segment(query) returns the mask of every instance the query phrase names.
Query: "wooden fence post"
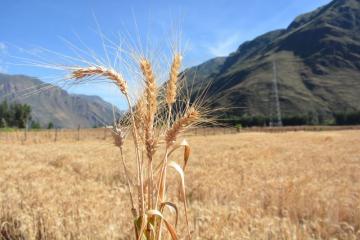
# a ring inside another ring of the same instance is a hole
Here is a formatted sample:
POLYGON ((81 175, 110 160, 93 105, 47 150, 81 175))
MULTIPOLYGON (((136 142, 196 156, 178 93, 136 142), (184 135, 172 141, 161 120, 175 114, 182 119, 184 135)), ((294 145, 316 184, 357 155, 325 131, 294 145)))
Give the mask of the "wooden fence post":
POLYGON ((77 141, 80 141, 80 125, 78 125, 77 134, 77 141))
POLYGON ((28 130, 27 125, 24 131, 24 141, 23 139, 24 143, 27 139, 27 132, 28 130))
POLYGON ((58 130, 59 129, 55 128, 54 141, 55 142, 57 142, 58 130))
POLYGON ((103 141, 104 140, 106 140, 107 134, 107 128, 105 126, 104 131, 103 141))

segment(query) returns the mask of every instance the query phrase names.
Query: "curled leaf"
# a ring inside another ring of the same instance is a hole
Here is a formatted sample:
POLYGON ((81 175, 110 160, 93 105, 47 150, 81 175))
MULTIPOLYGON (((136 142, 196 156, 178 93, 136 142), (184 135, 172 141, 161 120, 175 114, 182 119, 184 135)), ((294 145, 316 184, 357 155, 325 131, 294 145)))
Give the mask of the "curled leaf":
POLYGON ((171 236, 172 240, 178 240, 178 238, 174 227, 165 219, 160 211, 153 209, 149 210, 145 213, 149 216, 156 216, 161 218, 164 222, 167 229, 171 236))
POLYGON ((175 227, 177 226, 178 220, 178 209, 176 205, 177 204, 175 204, 171 202, 164 202, 162 203, 161 203, 160 207, 160 211, 163 212, 163 211, 166 206, 170 208, 168 209, 174 209, 175 211, 176 216, 175 221, 175 227))
POLYGON ((168 155, 170 156, 173 152, 182 147, 184 147, 184 159, 183 157, 184 162, 183 166, 183 170, 185 170, 185 168, 188 162, 190 156, 191 150, 189 143, 184 139, 180 144, 174 145, 174 146, 171 151, 170 151, 168 155))
POLYGON ((191 237, 189 225, 187 210, 186 196, 185 183, 185 175, 183 169, 175 162, 171 162, 167 165, 170 167, 171 167, 177 171, 181 179, 181 183, 182 191, 184 206, 185 216, 187 227, 189 239, 191 239, 191 237))

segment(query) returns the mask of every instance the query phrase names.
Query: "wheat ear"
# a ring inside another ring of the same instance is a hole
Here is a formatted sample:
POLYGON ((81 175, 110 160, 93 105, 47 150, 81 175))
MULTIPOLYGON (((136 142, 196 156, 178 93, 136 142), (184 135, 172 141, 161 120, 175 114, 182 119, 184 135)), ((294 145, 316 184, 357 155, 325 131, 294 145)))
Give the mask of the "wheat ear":
POLYGON ((166 101, 168 105, 172 105, 176 100, 177 82, 179 71, 181 65, 182 57, 180 54, 175 54, 173 60, 170 71, 169 75, 169 79, 167 83, 166 97, 166 101))
POLYGON ((143 94, 143 95, 139 97, 135 106, 134 113, 135 121, 135 125, 137 129, 139 136, 140 140, 143 142, 145 142, 144 129, 145 120, 146 116, 146 103, 145 94, 143 94))
POLYGON ((183 117, 179 118, 172 126, 171 128, 166 131, 165 139, 167 148, 168 148, 175 143, 177 136, 187 128, 195 123, 200 119, 200 112, 193 107, 190 107, 185 113, 183 117))
POLYGON ((72 72, 72 77, 76 79, 79 79, 89 77, 96 75, 102 76, 106 77, 114 82, 119 88, 121 92, 125 95, 127 95, 127 84, 126 82, 120 74, 115 71, 115 70, 99 66, 90 66, 92 67, 79 68, 73 71, 72 72))
POLYGON ((140 64, 143 74, 145 78, 146 89, 145 90, 146 94, 147 108, 145 119, 145 141, 147 154, 149 159, 151 159, 154 152, 154 132, 153 134, 154 126, 154 122, 155 116, 157 109, 157 88, 154 75, 152 69, 151 65, 149 61, 145 59, 141 59, 140 64))

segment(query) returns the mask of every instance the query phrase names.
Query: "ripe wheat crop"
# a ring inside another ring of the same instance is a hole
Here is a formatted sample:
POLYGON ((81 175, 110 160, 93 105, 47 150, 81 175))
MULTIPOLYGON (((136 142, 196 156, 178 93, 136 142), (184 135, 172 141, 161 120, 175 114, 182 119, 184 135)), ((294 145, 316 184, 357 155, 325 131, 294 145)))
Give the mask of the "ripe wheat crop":
MULTIPOLYGON (((191 136, 186 139, 192 147, 192 153, 186 167, 186 193, 191 234, 193 239, 359 239, 360 213, 360 165, 359 130, 349 131, 265 133, 246 133, 205 136, 191 136)), ((3 239, 134 239, 133 215, 129 209, 128 183, 123 171, 118 147, 109 139, 103 140, 63 141, 24 145, 18 144, 0 144, 0 217, 1 235, 3 239)), ((181 203, 180 186, 176 175, 168 174, 167 179, 168 188, 167 197, 172 201, 181 203)), ((123 155, 125 159, 134 159, 133 139, 124 140, 123 155)), ((183 239, 187 238, 185 216, 179 214, 177 229, 178 238, 183 239)), ((176 210, 166 206, 163 214, 174 227, 176 222, 176 210)), ((136 173, 136 161, 127 161, 129 173, 136 173)), ((174 152, 171 159, 179 159, 183 157, 183 152, 174 152)), ((178 203, 178 212, 184 212, 184 206, 178 203)))

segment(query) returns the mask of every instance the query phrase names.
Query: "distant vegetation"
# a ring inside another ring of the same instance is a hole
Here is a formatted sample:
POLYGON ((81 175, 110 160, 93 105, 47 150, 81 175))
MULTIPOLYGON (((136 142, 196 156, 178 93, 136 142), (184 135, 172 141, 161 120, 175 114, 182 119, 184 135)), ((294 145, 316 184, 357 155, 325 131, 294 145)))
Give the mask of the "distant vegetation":
POLYGON ((355 125, 360 124, 360 111, 353 111, 355 112, 350 112, 336 113, 334 117, 337 125, 355 125))
MULTIPOLYGON (((291 126, 314 125, 356 125, 360 124, 360 111, 354 111, 350 112, 335 113, 333 119, 324 118, 318 115, 311 113, 300 115, 291 115, 282 117, 282 122, 283 126, 291 126)), ((276 119, 272 119, 269 117, 261 115, 257 115, 253 116, 245 115, 240 116, 226 115, 220 122, 228 125, 245 127, 260 126, 270 126, 271 122, 276 123, 276 119)))
POLYGON ((10 103, 6 102, 8 101, 4 101, 0 103, 0 128, 25 128, 27 124, 30 128, 36 129, 40 128, 40 124, 37 122, 32 120, 31 113, 31 108, 28 104, 10 103))

